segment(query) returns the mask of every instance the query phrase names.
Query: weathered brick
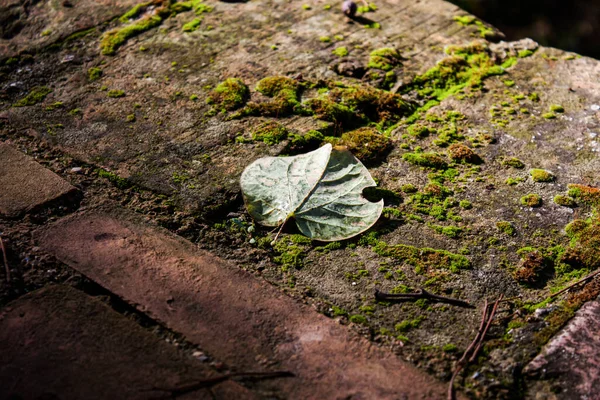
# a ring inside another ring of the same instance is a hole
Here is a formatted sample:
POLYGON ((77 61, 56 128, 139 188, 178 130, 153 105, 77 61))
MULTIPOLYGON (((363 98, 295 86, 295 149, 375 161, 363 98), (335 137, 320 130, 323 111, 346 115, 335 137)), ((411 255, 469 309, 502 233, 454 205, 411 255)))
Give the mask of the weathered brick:
MULTIPOLYGON (((202 363, 186 356, 133 322, 120 315, 104 304, 68 286, 52 286, 29 294, 7 305, 0 314, 0 399, 149 399, 164 396, 165 392, 150 390, 155 387, 171 388, 217 375, 202 363)), ((183 398, 212 399, 210 391, 219 399, 232 398, 250 399, 256 396, 235 382, 227 381, 189 394, 183 398)))
POLYGON ((160 229, 147 226, 123 211, 107 210, 80 213, 61 220, 38 235, 40 245, 58 258, 171 328, 181 333, 220 360, 241 371, 256 370, 260 364, 293 372, 297 378, 276 380, 274 389, 286 398, 297 399, 315 398, 324 399, 337 398, 394 399, 443 398, 445 390, 441 383, 401 361, 393 354, 378 348, 344 327, 286 296, 277 289, 230 264, 198 249, 194 245, 160 229))
POLYGON ((15 217, 23 213, 37 208, 51 201, 56 200, 64 196, 74 195, 78 190, 69 183, 51 171, 45 168, 31 158, 5 143, 0 143, 0 214, 10 217, 15 217))

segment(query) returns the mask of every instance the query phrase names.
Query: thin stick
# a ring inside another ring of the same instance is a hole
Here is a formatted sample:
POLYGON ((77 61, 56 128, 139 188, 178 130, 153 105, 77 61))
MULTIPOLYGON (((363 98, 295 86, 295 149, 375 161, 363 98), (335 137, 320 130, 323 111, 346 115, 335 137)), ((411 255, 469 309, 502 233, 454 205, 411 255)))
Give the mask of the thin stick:
POLYGON ((414 293, 405 293, 397 294, 382 292, 376 289, 375 296, 376 300, 385 301, 397 301, 418 299, 422 298, 431 300, 469 308, 475 308, 474 306, 462 300, 454 298, 437 295, 431 293, 423 289, 418 292, 414 293))
POLYGON ((550 298, 553 298, 569 290, 575 286, 579 285, 579 284, 591 279, 592 278, 599 274, 600 274, 600 270, 598 270, 594 272, 587 275, 586 277, 582 278, 576 282, 557 292, 551 295, 550 294, 550 298))
POLYGON ((274 239, 271 243, 272 246, 274 246, 277 240, 285 225, 289 219, 288 217, 281 225, 279 230, 276 235, 274 239))
POLYGON ((6 278, 7 282, 10 282, 11 279, 9 266, 5 248, 4 244, 1 237, 0 238, 0 246, 3 254, 3 258, 6 274, 6 278))
POLYGON ((484 302, 483 312, 481 321, 480 326, 477 333, 475 337, 463 354, 461 358, 457 363, 456 367, 449 383, 448 392, 448 400, 455 400, 454 382, 456 378, 462 369, 466 364, 467 356, 476 345, 482 333, 487 319, 487 314, 488 304, 487 299, 484 302))
POLYGON ((169 392, 172 398, 176 398, 183 395, 205 388, 211 387, 227 380, 236 378, 245 379, 270 379, 284 377, 294 377, 295 375, 288 371, 276 371, 274 372, 260 372, 236 373, 226 374, 200 380, 193 383, 177 387, 169 388, 154 387, 149 391, 158 391, 169 392))
POLYGON ((481 336, 478 344, 474 351, 469 360, 469 362, 473 362, 476 358, 479 351, 483 343, 483 341, 490 327, 496 313, 499 303, 502 299, 503 298, 503 294, 501 294, 497 300, 496 300, 488 318, 488 320, 485 328, 481 336))

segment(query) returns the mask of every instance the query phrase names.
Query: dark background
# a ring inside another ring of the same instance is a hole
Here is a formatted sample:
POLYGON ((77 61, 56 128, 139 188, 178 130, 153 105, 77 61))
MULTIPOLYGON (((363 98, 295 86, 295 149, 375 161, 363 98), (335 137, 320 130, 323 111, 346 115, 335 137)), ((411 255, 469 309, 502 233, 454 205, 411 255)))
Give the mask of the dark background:
POLYGON ((471 0, 448 0, 464 9, 481 19, 497 27, 507 36, 506 40, 517 40, 528 36, 542 45, 554 47, 592 57, 600 59, 600 0, 471 0))

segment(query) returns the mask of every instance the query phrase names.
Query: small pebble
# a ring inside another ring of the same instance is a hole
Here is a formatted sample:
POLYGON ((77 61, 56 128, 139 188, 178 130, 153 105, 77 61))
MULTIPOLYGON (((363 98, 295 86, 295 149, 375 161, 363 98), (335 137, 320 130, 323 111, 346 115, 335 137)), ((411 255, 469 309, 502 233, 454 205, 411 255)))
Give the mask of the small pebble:
POLYGON ((249 241, 250 244, 255 244, 256 242, 257 241, 253 238, 252 237, 249 241))
POLYGON ((342 10, 345 15, 351 18, 353 18, 356 14, 358 6, 352 1, 347 0, 349 1, 345 1, 342 5, 342 10))
POLYGON ((82 167, 74 167, 72 168, 71 168, 70 172, 73 173, 80 173, 82 171, 82 167))
POLYGON ((590 108, 592 111, 596 111, 600 110, 600 105, 594 104, 593 105, 592 104, 590 108))

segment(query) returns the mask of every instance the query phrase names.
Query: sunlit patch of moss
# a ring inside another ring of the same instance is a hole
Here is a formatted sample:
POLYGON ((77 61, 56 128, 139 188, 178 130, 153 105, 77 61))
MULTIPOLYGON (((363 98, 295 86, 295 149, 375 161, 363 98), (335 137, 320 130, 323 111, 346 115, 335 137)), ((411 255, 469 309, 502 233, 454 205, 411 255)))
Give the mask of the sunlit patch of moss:
POLYGON ((534 52, 531 50, 527 49, 523 49, 523 50, 518 51, 518 57, 521 58, 525 58, 531 56, 534 52))
POLYGON ((444 169, 448 168, 448 164, 442 156, 436 153, 405 153, 402 157, 404 160, 412 164, 423 167, 435 169, 444 169))
POLYGON ((119 22, 126 23, 130 20, 134 19, 140 15, 151 3, 152 2, 147 2, 145 3, 141 3, 134 6, 119 18, 119 22))
POLYGON ((228 111, 236 109, 244 105, 249 97, 250 93, 248 88, 241 79, 235 78, 227 78, 226 80, 218 84, 216 88, 210 93, 207 99, 207 103, 212 104, 219 109, 228 111))
POLYGON ((333 54, 338 56, 339 57, 344 57, 348 55, 349 53, 346 47, 343 46, 335 48, 332 52, 333 54))
POLYGON ((414 125, 410 125, 407 129, 407 132, 414 137, 423 138, 429 135, 429 134, 433 134, 437 132, 434 128, 430 128, 430 127, 419 124, 412 124, 414 125))
POLYGON ((272 121, 268 121, 258 126, 253 130, 252 135, 253 140, 261 141, 269 145, 273 145, 279 143, 287 138, 289 133, 287 129, 282 125, 276 122, 272 121))
POLYGON ((281 76, 265 77, 257 83, 256 90, 268 97, 272 98, 272 101, 261 103, 249 103, 244 112, 245 114, 271 116, 283 116, 291 114, 295 111, 300 111, 301 107, 299 100, 299 94, 301 87, 300 83, 293 79, 281 76))
POLYGON ((157 14, 143 18, 133 23, 122 28, 112 30, 105 33, 102 38, 100 45, 101 53, 105 55, 114 55, 117 49, 123 45, 129 39, 160 25, 163 21, 163 17, 157 13, 157 14))
POLYGON ((118 98, 123 97, 125 96, 125 92, 122 90, 116 89, 112 89, 107 92, 107 96, 113 98, 118 98))
POLYGON ((553 174, 548 171, 541 169, 530 169, 529 173, 531 177, 534 182, 551 182, 555 180, 555 176, 553 174))
POLYGON ((519 169, 523 169, 526 165, 520 160, 517 158, 513 157, 511 158, 505 159, 502 161, 502 165, 506 167, 516 168, 519 169))
POLYGON ((412 105, 403 100, 401 96, 396 94, 377 89, 370 86, 342 86, 333 88, 326 94, 308 100, 305 104, 309 111, 322 120, 338 123, 347 128, 351 128, 369 121, 377 122, 381 125, 386 125, 397 121, 403 116, 411 112, 412 105))
POLYGON ((520 203, 525 206, 530 207, 540 207, 542 204, 542 199, 539 195, 535 194, 528 194, 520 198, 520 203))
POLYGON ((396 66, 401 65, 401 60, 400 53, 396 50, 392 48, 382 48, 374 50, 370 54, 369 61, 367 67, 374 69, 379 69, 385 71, 390 71, 396 66))
POLYGON ((415 193, 419 190, 418 189, 415 185, 411 184, 404 184, 403 186, 402 184, 401 190, 405 193, 409 194, 410 193, 415 193))
POLYGON ((508 177, 505 182, 507 185, 512 186, 517 185, 517 184, 525 181, 525 179, 521 177, 508 177))
POLYGON ((495 34, 493 29, 487 26, 481 21, 469 15, 463 16, 456 16, 452 18, 460 25, 465 26, 469 26, 473 25, 477 27, 480 38, 488 39, 492 38, 495 34))
POLYGON ((577 184, 569 184, 567 195, 579 200, 584 203, 595 208, 600 208, 600 189, 593 187, 585 185, 577 184))
POLYGON ((511 223, 507 221, 500 221, 496 223, 496 227, 502 232, 510 236, 514 236, 516 234, 516 230, 514 226, 511 223))
POLYGON ((388 245, 383 242, 378 242, 373 249, 379 256, 391 257, 404 262, 416 268, 418 267, 424 270, 441 268, 456 272, 462 269, 467 269, 471 267, 471 263, 466 257, 449 252, 445 250, 439 250, 428 248, 419 248, 402 244, 394 245, 388 245))
POLYGON ((194 18, 194 19, 187 23, 182 26, 182 31, 185 32, 192 32, 198 29, 198 28, 201 24, 201 19, 199 18, 194 18))
POLYGON ((274 262, 282 266, 282 270, 286 271, 290 268, 302 268, 304 264, 304 260, 307 254, 308 246, 311 242, 310 239, 302 235, 289 235, 282 238, 275 244, 273 248, 279 255, 273 258, 274 262))
POLYGON ((450 46, 445 49, 449 57, 443 59, 434 67, 422 75, 416 77, 411 85, 407 85, 405 92, 416 90, 423 97, 434 99, 439 102, 448 97, 456 94, 467 89, 476 90, 483 88, 483 80, 490 76, 504 74, 504 68, 494 63, 489 49, 485 43, 475 42, 466 46, 450 46))
POLYGON ((568 196, 560 195, 556 195, 553 199, 554 203, 561 206, 566 207, 573 208, 577 206, 576 202, 575 201, 572 197, 568 196))
POLYGON ((98 80, 102 76, 103 72, 101 68, 95 67, 93 67, 88 69, 88 80, 90 81, 94 81, 98 80))
POLYGON ((440 225, 428 224, 429 227, 433 229, 436 233, 442 234, 451 238, 458 238, 463 231, 463 228, 455 226, 442 226, 440 225))
POLYGON ((318 148, 325 138, 321 132, 315 130, 311 130, 303 134, 299 134, 288 132, 288 143, 286 147, 283 152, 285 154, 294 154, 303 153, 314 150, 318 148))
POLYGON ((551 105, 550 107, 550 111, 556 113, 564 113, 564 107, 560 105, 551 105))
POLYGON ((392 144, 389 138, 379 133, 374 128, 364 127, 356 130, 344 133, 341 137, 339 144, 346 146, 352 153, 355 156, 360 160, 367 163, 380 159, 386 156, 392 148, 392 144))
POLYGON ((11 107, 18 107, 31 106, 39 103, 44 100, 46 96, 52 92, 52 90, 45 86, 37 86, 32 88, 28 94, 23 98, 14 103, 11 107))
POLYGON ((349 319, 350 321, 350 322, 358 324, 367 324, 367 318, 361 315, 351 315, 349 319))
POLYGON ((478 164, 482 162, 482 160, 477 153, 468 147, 462 144, 455 143, 450 146, 448 150, 448 153, 451 159, 461 162, 474 164, 478 164))

